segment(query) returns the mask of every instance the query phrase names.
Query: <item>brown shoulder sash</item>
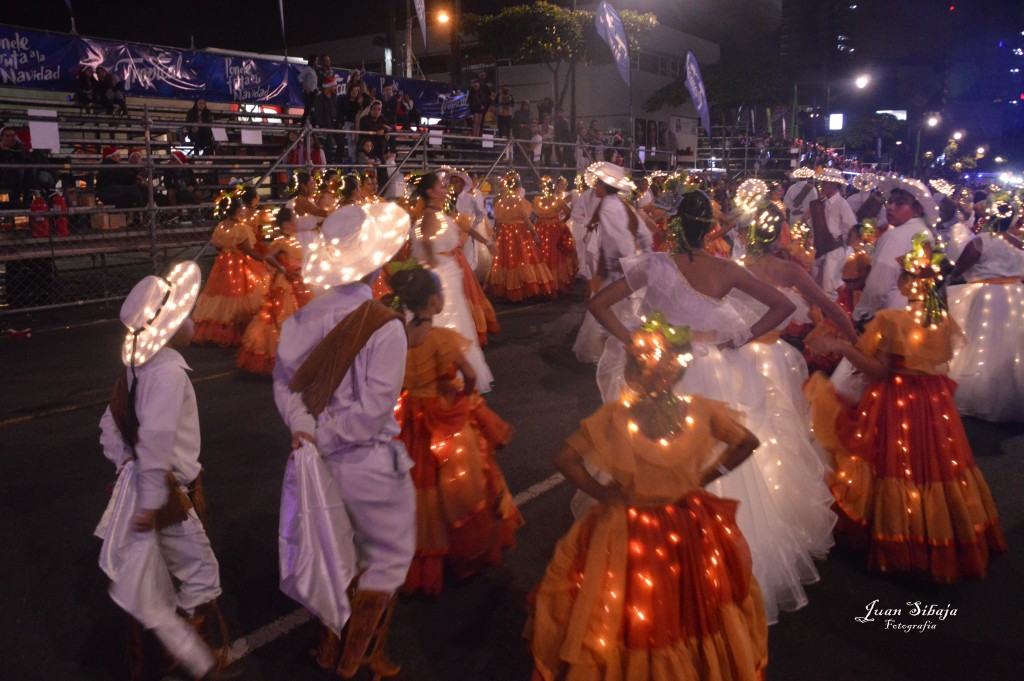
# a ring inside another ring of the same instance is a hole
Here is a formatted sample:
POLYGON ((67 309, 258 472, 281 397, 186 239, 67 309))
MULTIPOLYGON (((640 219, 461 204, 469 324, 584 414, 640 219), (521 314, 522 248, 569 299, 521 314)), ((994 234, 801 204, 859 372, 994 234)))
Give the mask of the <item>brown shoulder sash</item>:
POLYGON ((304 402, 312 415, 316 418, 325 409, 331 397, 352 365, 358 353, 366 344, 372 335, 389 321, 402 318, 398 313, 375 301, 366 301, 343 319, 313 350, 299 368, 288 386, 294 392, 302 394, 304 402))
POLYGON ((855 216, 860 223, 866 219, 876 217, 883 206, 883 203, 879 197, 872 193, 865 200, 858 209, 855 216))
POLYGON ((809 181, 805 181, 804 185, 801 189, 796 195, 793 203, 794 207, 800 206, 808 195, 813 187, 813 186, 809 181))

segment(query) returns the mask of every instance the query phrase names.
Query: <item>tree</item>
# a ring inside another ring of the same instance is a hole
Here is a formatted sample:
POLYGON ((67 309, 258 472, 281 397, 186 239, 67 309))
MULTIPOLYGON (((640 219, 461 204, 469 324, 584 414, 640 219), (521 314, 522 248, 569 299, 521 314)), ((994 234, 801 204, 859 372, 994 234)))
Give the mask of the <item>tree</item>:
MULTIPOLYGON (((467 15, 463 21, 466 32, 474 34, 481 45, 486 45, 498 57, 510 58, 520 63, 543 63, 551 73, 553 97, 559 106, 563 105, 570 81, 568 68, 563 71, 563 65, 611 63, 612 57, 610 50, 596 32, 594 12, 561 8, 544 0, 529 5, 507 6, 498 15, 467 15)), ((639 49, 640 38, 658 24, 654 14, 623 10, 620 14, 631 52, 639 49)))

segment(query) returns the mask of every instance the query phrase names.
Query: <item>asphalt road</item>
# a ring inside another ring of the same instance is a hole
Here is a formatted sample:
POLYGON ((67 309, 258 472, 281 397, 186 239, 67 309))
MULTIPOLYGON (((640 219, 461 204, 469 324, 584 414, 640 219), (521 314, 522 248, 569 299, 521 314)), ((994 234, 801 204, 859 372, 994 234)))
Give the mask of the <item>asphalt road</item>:
MULTIPOLYGON (((0 679, 123 679, 125 617, 106 596, 106 580, 96 562, 100 542, 91 535, 106 503, 113 470, 99 450, 97 425, 118 368, 119 326, 115 308, 91 308, 0 320, 0 327, 33 328, 31 339, 0 338, 3 381, 0 390, 0 514, 0 547, 0 679)), ((859 681, 1024 679, 1024 493, 1024 426, 999 426, 968 420, 967 432, 1000 510, 1011 552, 992 561, 987 580, 942 589, 904 578, 868 574, 862 555, 837 552, 819 565, 822 581, 809 587, 810 605, 786 615, 770 631, 769 679, 859 681), (901 624, 931 622, 936 627, 910 632, 887 629, 883 618, 863 623, 855 621, 876 598, 880 607, 902 607, 901 624), (944 619, 910 616, 910 602, 957 609, 944 619)), ((211 507, 209 533, 221 565, 224 594, 221 603, 237 650, 253 649, 242 659, 250 679, 327 679, 311 666, 307 651, 315 630, 311 622, 295 626, 297 606, 277 589, 277 513, 288 436, 273 407, 269 381, 234 370, 232 352, 193 347, 187 351, 200 406, 206 487, 211 507)), ((391 647, 407 681, 526 680, 532 665, 522 633, 525 594, 540 580, 555 542, 570 527, 569 490, 564 482, 521 505, 527 523, 503 566, 464 583, 449 583, 441 599, 404 599, 396 613, 391 647)), ((591 367, 576 363, 571 353, 572 336, 583 315, 579 304, 560 302, 499 309, 504 332, 485 349, 497 381, 488 403, 517 429, 515 440, 498 459, 515 494, 523 494, 555 473, 549 460, 563 438, 600 403, 591 367)))

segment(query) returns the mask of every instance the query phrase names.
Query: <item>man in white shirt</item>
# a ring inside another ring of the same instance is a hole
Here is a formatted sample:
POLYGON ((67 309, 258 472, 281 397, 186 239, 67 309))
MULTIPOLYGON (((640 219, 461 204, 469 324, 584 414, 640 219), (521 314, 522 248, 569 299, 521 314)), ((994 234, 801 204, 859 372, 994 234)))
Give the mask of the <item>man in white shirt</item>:
MULTIPOLYGON (((845 242, 848 231, 858 223, 856 217, 839 190, 846 183, 841 172, 832 168, 825 168, 819 176, 824 205, 824 212, 827 229, 832 238, 831 247, 823 248, 815 243, 816 259, 812 270, 815 274, 824 292, 833 300, 837 300, 837 288, 842 285, 841 271, 845 258, 845 242)), ((818 231, 815 235, 817 241, 818 231)))
POLYGON ((783 198, 783 202, 789 212, 790 221, 808 221, 807 212, 811 201, 818 199, 818 193, 811 181, 814 176, 814 171, 808 168, 799 168, 792 173, 792 177, 795 181, 787 190, 783 198))
POLYGON ((586 281, 590 280, 596 270, 596 264, 587 260, 588 244, 593 237, 596 231, 588 229, 594 211, 599 200, 592 189, 582 185, 573 192, 570 222, 573 235, 576 244, 579 266, 579 276, 586 281))
POLYGON ((471 269, 476 272, 479 262, 478 252, 481 244, 489 250, 493 249, 490 240, 491 229, 488 218, 485 204, 471 177, 461 172, 453 172, 450 181, 450 185, 456 193, 456 212, 460 215, 467 215, 471 220, 471 226, 463 244, 463 253, 471 269))
POLYGON ((934 224, 938 218, 938 211, 927 188, 918 180, 897 178, 884 178, 881 184, 882 190, 890 192, 886 205, 889 228, 879 239, 875 246, 872 267, 865 284, 864 290, 852 316, 855 323, 866 323, 881 309, 901 309, 907 306, 907 299, 899 292, 898 283, 901 267, 896 261, 910 250, 914 235, 926 233, 929 243, 935 243, 929 224, 934 224))
POLYGON ((404 326, 400 317, 372 300, 371 284, 378 269, 399 250, 409 234, 409 215, 392 203, 360 205, 356 211, 338 211, 326 218, 304 265, 304 278, 311 284, 330 288, 291 317, 283 324, 273 377, 275 404, 292 434, 293 449, 305 441, 314 442, 338 486, 346 508, 337 510, 351 517, 358 567, 362 571, 353 600, 347 641, 339 659, 339 642, 332 632, 324 634, 316 660, 323 669, 351 678, 365 661, 375 673, 393 676, 398 667, 386 659, 384 647, 396 592, 404 583, 416 546, 415 493, 409 472, 412 462, 401 443, 395 440, 401 430, 393 414, 402 387, 407 346, 404 326), (367 662, 366 651, 373 636, 378 640, 367 662))
MULTIPOLYGON (((206 679, 236 678, 236 674, 218 669, 226 660, 213 654, 211 647, 223 650, 228 641, 204 641, 196 631, 220 630, 221 618, 215 602, 221 593, 219 566, 199 515, 205 505, 199 480, 200 429, 196 396, 188 375, 189 367, 177 349, 189 346, 194 330, 189 316, 199 290, 200 272, 194 261, 177 264, 165 277, 147 276, 132 289, 122 306, 120 317, 129 331, 122 346, 122 360, 127 368, 116 384, 111 404, 101 418, 101 443, 105 456, 118 467, 118 482, 96 534, 104 540, 99 564, 111 579, 110 594, 113 600, 144 628, 151 631, 174 660, 195 677, 206 679), (171 575, 180 584, 175 590, 171 575)), ((132 667, 146 669, 162 661, 133 658, 132 667)), ((132 649, 133 656, 143 651, 132 649)))
POLYGON ((319 56, 314 54, 307 57, 307 64, 300 71, 298 79, 303 91, 303 103, 304 107, 302 116, 300 121, 300 125, 304 125, 313 113, 315 101, 319 87, 319 79, 316 69, 319 64, 319 56))

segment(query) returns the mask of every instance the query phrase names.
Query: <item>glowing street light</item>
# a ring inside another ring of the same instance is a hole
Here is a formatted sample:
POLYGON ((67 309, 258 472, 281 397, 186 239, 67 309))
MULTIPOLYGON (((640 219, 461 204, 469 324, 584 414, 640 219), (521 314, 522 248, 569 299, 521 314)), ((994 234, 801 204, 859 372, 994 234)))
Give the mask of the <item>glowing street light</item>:
POLYGON ((977 155, 981 156, 985 154, 986 150, 987 149, 983 146, 979 146, 976 151, 977 155))
POLYGON ((447 11, 441 10, 438 15, 438 22, 444 24, 450 22, 450 17, 447 11))
POLYGON ((962 139, 963 135, 963 132, 959 131, 955 131, 953 135, 953 139, 958 141, 962 139))
POLYGON ((939 118, 934 115, 927 118, 927 123, 929 127, 936 127, 939 123, 939 118))
POLYGON ((871 79, 869 75, 864 74, 859 76, 855 80, 855 84, 858 89, 863 89, 869 85, 871 81, 871 79))

